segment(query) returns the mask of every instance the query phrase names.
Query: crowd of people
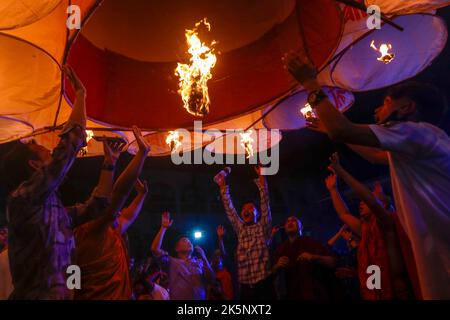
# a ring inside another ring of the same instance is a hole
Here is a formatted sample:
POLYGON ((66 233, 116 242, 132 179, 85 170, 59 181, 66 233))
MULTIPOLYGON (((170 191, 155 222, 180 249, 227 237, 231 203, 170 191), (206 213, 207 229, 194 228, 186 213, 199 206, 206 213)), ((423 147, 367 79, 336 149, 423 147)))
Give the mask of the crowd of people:
POLYGON ((327 134, 332 140, 344 143, 369 161, 389 165, 393 189, 394 201, 384 193, 380 183, 375 183, 372 189, 355 179, 340 163, 338 154, 330 155, 329 174, 324 183, 330 194, 335 211, 344 226, 325 244, 303 234, 303 224, 297 216, 289 216, 282 227, 288 239, 279 244, 274 237, 281 227, 273 227, 267 179, 257 166, 255 183, 260 195, 259 206, 252 202, 245 203, 239 212, 234 206, 225 174, 219 173, 214 179, 218 187, 225 212, 237 241, 236 253, 229 255, 223 240, 226 231, 224 226, 217 226, 217 249, 209 255, 184 235, 176 241, 173 257, 163 249, 164 236, 174 223, 169 212, 162 213, 160 229, 155 236, 145 262, 137 264, 129 255, 126 232, 138 216, 148 193, 148 184, 139 178, 150 148, 137 126, 133 130, 139 150, 119 176, 115 178, 116 164, 124 145, 116 140, 104 140, 104 160, 97 186, 86 202, 65 208, 57 190, 86 141, 86 91, 81 81, 70 67, 65 67, 64 72, 76 92, 73 110, 60 135, 60 142, 52 152, 35 143, 17 143, 4 159, 10 192, 7 204, 7 227, 0 230, 0 298, 19 299, 135 300, 267 300, 272 299, 307 300, 334 300, 353 299, 376 300, 409 299, 450 299, 450 287, 450 138, 438 126, 445 108, 445 97, 432 86, 414 82, 403 83, 389 89, 382 106, 376 110, 376 125, 362 125, 353 123, 333 107, 316 79, 317 71, 305 57, 291 55, 286 62, 288 71, 310 94, 308 100, 317 117, 308 119, 309 128, 327 134), (360 200, 359 213, 351 213, 339 191, 339 181, 346 184, 360 200), (80 288, 69 289, 67 268, 72 265, 80 267, 80 288), (345 252, 336 247, 339 238, 347 243, 345 252), (134 188, 136 195, 129 205, 124 207, 134 188))

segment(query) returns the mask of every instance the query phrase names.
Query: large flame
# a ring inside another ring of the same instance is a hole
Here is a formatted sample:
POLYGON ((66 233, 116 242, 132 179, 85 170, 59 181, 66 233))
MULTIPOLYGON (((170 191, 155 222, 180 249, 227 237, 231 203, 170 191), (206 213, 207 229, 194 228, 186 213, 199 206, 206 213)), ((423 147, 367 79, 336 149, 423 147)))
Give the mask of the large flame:
POLYGON ((240 133, 241 139, 241 145, 245 150, 245 154, 247 159, 248 159, 254 155, 253 146, 254 140, 251 136, 252 132, 252 130, 247 130, 249 131, 240 133))
POLYGON ((378 58, 376 59, 386 64, 390 63, 393 59, 394 59, 395 55, 394 53, 391 53, 388 51, 392 49, 392 45, 390 44, 381 44, 379 49, 376 47, 375 42, 373 39, 370 45, 371 48, 380 53, 381 56, 378 58))
POLYGON ((191 56, 189 64, 178 63, 175 73, 179 78, 179 94, 181 95, 184 107, 188 112, 196 116, 206 116, 209 112, 210 100, 208 90, 207 83, 212 77, 211 69, 215 66, 217 59, 214 53, 214 46, 217 41, 214 41, 208 46, 199 39, 198 34, 198 28, 203 24, 209 32, 211 27, 206 18, 195 24, 194 30, 187 29, 185 33, 187 43, 189 47, 188 52, 191 56))
POLYGON ((175 152, 178 148, 180 148, 182 144, 181 141, 179 133, 176 131, 169 131, 166 140, 166 144, 171 148, 171 152, 175 152))

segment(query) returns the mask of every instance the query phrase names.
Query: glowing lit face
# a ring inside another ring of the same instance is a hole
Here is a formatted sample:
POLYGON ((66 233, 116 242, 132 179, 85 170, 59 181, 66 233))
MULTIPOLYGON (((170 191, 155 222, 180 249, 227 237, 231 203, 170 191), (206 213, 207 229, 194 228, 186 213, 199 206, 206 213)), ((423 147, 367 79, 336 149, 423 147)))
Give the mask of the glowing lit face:
POLYGON ((364 217, 370 214, 371 212, 368 206, 362 201, 361 201, 359 206, 360 216, 363 217, 364 217))
POLYGON ((190 240, 186 237, 182 237, 181 240, 180 238, 176 244, 176 245, 175 249, 178 254, 184 254, 182 255, 188 254, 188 255, 192 254, 193 250, 193 245, 190 240))
POLYGON ((383 123, 395 112, 399 112, 399 116, 406 116, 406 114, 401 114, 401 108, 407 104, 410 103, 410 100, 406 98, 394 99, 388 96, 384 99, 383 105, 375 109, 374 115, 375 121, 379 124, 383 123))
POLYGON ((298 220, 294 217, 289 217, 286 222, 284 228, 285 226, 285 229, 286 233, 290 234, 291 233, 299 233, 299 229, 298 220))
POLYGON ((241 217, 243 221, 247 224, 252 224, 256 223, 257 216, 257 212, 256 208, 253 203, 245 203, 241 211, 241 217))

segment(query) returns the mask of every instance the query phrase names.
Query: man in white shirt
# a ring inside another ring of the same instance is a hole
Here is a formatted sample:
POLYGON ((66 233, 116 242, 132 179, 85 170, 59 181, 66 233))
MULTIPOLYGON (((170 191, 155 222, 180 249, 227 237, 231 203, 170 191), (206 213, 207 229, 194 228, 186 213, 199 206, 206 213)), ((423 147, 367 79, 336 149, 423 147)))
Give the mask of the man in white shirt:
POLYGON ((390 88, 382 106, 376 110, 377 125, 366 125, 354 124, 332 106, 316 79, 317 71, 306 57, 290 56, 288 63, 288 71, 309 91, 308 101, 320 120, 310 120, 310 127, 328 134, 331 140, 351 144, 351 148, 373 162, 389 164, 395 200, 400 220, 411 241, 417 266, 423 299, 450 299, 450 137, 437 126, 444 116, 446 108, 446 97, 433 86, 414 82, 407 82, 390 88))

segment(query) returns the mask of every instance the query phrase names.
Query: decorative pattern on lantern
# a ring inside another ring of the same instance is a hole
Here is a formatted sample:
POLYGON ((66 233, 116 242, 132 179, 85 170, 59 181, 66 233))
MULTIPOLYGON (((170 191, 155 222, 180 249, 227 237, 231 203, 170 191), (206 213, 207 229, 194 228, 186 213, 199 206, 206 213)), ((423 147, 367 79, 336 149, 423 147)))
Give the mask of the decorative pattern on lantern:
POLYGON ((316 115, 314 111, 309 103, 306 103, 300 110, 300 111, 305 119, 306 121, 310 121, 314 119, 316 119, 316 115))
POLYGON ((94 132, 91 130, 86 130, 86 146, 81 149, 79 153, 80 153, 80 156, 86 156, 89 150, 88 149, 88 144, 90 140, 94 138, 94 132))
POLYGON ((210 100, 209 96, 207 83, 212 77, 211 69, 215 66, 217 59, 214 50, 215 40, 213 40, 209 46, 200 40, 198 33, 200 27, 204 26, 209 32, 212 28, 205 18, 198 22, 192 30, 187 29, 185 33, 187 43, 189 47, 188 52, 191 56, 189 64, 178 63, 177 67, 174 74, 179 77, 179 89, 178 93, 181 95, 184 107, 189 113, 195 116, 203 117, 209 113, 210 100))
POLYGON ((390 53, 389 50, 393 49, 391 44, 381 44, 379 49, 376 47, 375 42, 376 41, 372 40, 370 47, 381 54, 381 55, 377 60, 382 62, 386 64, 388 64, 394 59, 395 55, 394 53, 390 53))
POLYGON ((252 134, 252 130, 247 130, 249 131, 240 133, 241 141, 241 145, 245 150, 245 154, 247 159, 248 159, 254 155, 253 145, 254 141, 254 140, 251 136, 252 134))
POLYGON ((167 133, 169 133, 166 139, 166 142, 169 147, 170 147, 171 151, 171 152, 175 152, 176 150, 182 146, 182 144, 180 136, 178 132, 176 131, 170 131, 167 133))

